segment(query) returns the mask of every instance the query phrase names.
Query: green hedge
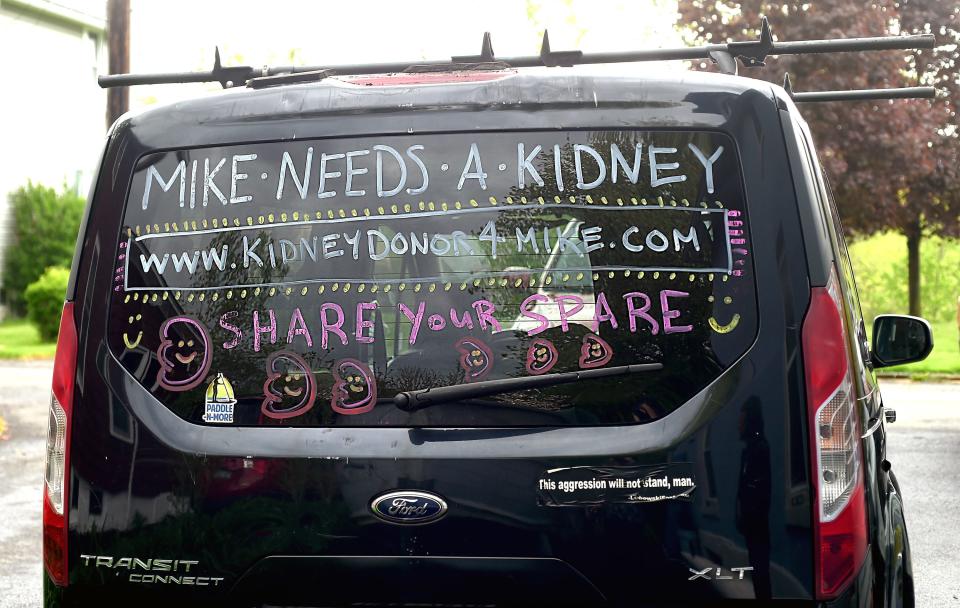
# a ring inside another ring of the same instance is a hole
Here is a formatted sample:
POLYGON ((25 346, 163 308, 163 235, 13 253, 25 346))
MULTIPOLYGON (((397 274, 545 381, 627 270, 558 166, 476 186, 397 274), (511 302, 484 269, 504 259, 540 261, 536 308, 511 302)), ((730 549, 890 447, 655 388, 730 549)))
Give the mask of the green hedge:
POLYGON ((47 341, 52 341, 56 340, 70 272, 67 268, 54 266, 46 269, 39 279, 28 286, 24 293, 28 317, 37 328, 42 340, 47 341))
POLYGON ((28 183, 10 196, 13 224, 13 234, 6 248, 4 256, 3 282, 4 300, 14 313, 22 315, 26 310, 24 292, 28 285, 36 281, 47 268, 53 266, 70 267, 85 203, 83 198, 67 191, 58 194, 54 189, 32 183, 28 183))

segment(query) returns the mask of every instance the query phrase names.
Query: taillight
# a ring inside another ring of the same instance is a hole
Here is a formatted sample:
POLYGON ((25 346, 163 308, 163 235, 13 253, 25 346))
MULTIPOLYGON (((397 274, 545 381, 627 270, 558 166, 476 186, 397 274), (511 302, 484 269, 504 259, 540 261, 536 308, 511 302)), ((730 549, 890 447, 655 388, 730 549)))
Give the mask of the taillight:
POLYGON ((860 432, 853 370, 850 363, 842 306, 837 278, 833 272, 827 287, 812 288, 810 306, 804 321, 802 335, 808 409, 810 416, 813 486, 815 492, 816 580, 818 599, 829 599, 836 596, 857 573, 866 555, 867 535, 860 432))
POLYGON ((77 334, 74 316, 74 306, 72 302, 66 302, 63 307, 53 371, 52 392, 49 413, 46 452, 45 487, 43 506, 43 558, 46 571, 55 584, 62 586, 67 584, 68 563, 67 558, 67 512, 69 465, 69 434, 75 382, 77 347, 77 334))

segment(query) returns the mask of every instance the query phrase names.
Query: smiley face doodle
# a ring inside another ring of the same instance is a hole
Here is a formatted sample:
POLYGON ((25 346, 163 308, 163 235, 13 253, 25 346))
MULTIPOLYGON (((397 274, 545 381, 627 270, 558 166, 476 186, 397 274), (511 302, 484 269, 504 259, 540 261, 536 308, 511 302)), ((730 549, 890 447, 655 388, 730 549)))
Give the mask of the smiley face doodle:
POLYGON ((470 382, 480 380, 489 374, 493 365, 493 353, 489 346, 479 339, 471 337, 464 337, 457 341, 454 346, 460 354, 459 362, 461 367, 466 373, 466 381, 470 382))
POLYGON ((290 351, 278 351, 268 356, 266 364, 267 378, 263 386, 264 399, 261 406, 261 411, 265 416, 275 419, 284 419, 302 415, 314 407, 317 389, 316 381, 311 370, 302 357, 290 351))
MULTIPOLYGON (((137 335, 135 340, 131 341, 126 330, 122 335, 123 341, 128 350, 134 350, 141 342, 143 336, 143 332, 141 329, 137 334, 137 335)), ((140 321, 143 315, 139 314, 128 316, 128 325, 132 326, 135 321, 140 321)))
POLYGON ((186 316, 178 316, 167 319, 160 327, 161 343, 156 353, 162 369, 158 373, 158 384, 169 391, 185 391, 193 388, 204 380, 211 366, 210 340, 206 330, 197 320, 186 316))
POLYGON ((596 368, 604 365, 610 361, 613 355, 612 347, 605 341, 596 334, 590 333, 583 337, 579 361, 579 366, 584 369, 596 368))
POLYGON ((558 351, 552 342, 548 340, 540 338, 536 338, 532 342, 527 352, 526 370, 533 375, 540 375, 549 372, 554 366, 558 359, 558 351))
POLYGON ((720 334, 724 334, 732 332, 738 325, 741 318, 739 314, 735 313, 728 324, 722 325, 712 316, 708 319, 708 323, 713 331, 720 334))
POLYGON ((368 365, 358 360, 350 358, 346 358, 336 362, 333 370, 334 380, 331 402, 331 408, 338 413, 348 415, 354 415, 369 412, 376 405, 377 395, 377 388, 374 375, 368 365))
MULTIPOLYGON (((738 313, 734 313, 729 322, 725 324, 719 323, 715 316, 708 317, 708 323, 710 327, 715 333, 722 334, 726 334, 732 332, 738 325, 742 317, 738 313)), ((722 299, 724 304, 732 304, 734 298, 727 296, 722 299)), ((709 300, 709 301, 713 302, 714 300, 712 295, 709 300)))

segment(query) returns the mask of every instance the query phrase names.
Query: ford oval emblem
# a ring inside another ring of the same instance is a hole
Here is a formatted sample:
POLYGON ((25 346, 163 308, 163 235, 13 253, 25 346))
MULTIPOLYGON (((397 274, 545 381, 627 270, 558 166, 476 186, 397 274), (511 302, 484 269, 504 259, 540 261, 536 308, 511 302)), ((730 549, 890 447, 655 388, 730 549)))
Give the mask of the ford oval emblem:
POLYGON ((446 514, 448 508, 446 502, 440 497, 430 493, 418 491, 394 491, 376 497, 371 504, 371 510, 376 516, 385 521, 396 524, 407 525, 423 524, 438 520, 446 514))

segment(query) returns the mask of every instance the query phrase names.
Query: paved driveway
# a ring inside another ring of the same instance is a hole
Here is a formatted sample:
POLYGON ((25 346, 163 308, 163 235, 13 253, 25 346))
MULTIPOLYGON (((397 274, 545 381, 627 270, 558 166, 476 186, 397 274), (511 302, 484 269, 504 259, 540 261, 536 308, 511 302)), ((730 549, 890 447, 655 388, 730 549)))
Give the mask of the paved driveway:
POLYGON ((888 456, 903 492, 907 525, 911 544, 918 606, 960 606, 960 472, 960 383, 933 384, 902 382, 883 382, 881 388, 886 405, 897 408, 898 421, 888 427, 888 456))
POLYGON ((51 363, 27 364, 13 364, 4 361, 0 365, 0 414, 7 426, 4 436, 0 438, 0 479, 3 483, 0 492, 0 595, 0 606, 32 607, 41 606, 41 494, 47 418, 50 391, 52 367, 51 363))

